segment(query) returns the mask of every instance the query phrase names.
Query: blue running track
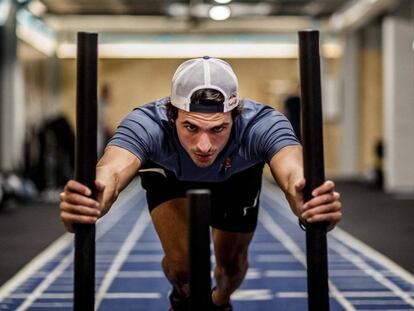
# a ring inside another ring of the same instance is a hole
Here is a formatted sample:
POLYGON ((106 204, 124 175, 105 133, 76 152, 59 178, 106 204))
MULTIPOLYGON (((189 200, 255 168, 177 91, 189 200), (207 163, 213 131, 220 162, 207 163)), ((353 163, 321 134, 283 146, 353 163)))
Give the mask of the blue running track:
MULTIPOLYGON (((145 195, 137 180, 124 191, 108 215, 98 222, 97 232, 96 283, 96 305, 98 310, 133 310, 168 310, 167 296, 170 286, 164 277, 160 267, 162 250, 150 220, 145 201, 145 195)), ((250 249, 250 266, 246 279, 241 287, 232 297, 234 309, 242 311, 255 310, 297 310, 302 311, 307 309, 306 277, 305 264, 306 259, 304 233, 298 226, 279 190, 272 184, 265 182, 261 200, 261 207, 258 227, 250 249)), ((377 310, 387 311, 414 310, 414 277, 391 261, 338 228, 329 234, 330 301, 332 310, 377 310)), ((0 310, 72 310, 73 270, 73 235, 65 234, 35 259, 0 289, 0 310)))

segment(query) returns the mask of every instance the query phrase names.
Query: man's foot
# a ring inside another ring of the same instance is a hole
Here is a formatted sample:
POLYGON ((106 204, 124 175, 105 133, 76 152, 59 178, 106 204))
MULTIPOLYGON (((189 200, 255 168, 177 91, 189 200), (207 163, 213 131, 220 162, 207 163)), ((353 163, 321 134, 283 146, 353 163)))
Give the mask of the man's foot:
MULTIPOLYGON (((229 303, 228 303, 221 305, 216 305, 212 300, 211 305, 211 311, 232 311, 233 309, 231 304, 229 303)), ((216 288, 215 286, 211 291, 212 295, 216 288)))
POLYGON ((213 302, 212 304, 211 311, 232 311, 233 309, 231 304, 229 303, 222 305, 219 306, 214 304, 213 302))
POLYGON ((185 297, 182 297, 175 288, 174 286, 173 288, 169 295, 170 307, 169 311, 188 311, 189 305, 189 299, 185 297))

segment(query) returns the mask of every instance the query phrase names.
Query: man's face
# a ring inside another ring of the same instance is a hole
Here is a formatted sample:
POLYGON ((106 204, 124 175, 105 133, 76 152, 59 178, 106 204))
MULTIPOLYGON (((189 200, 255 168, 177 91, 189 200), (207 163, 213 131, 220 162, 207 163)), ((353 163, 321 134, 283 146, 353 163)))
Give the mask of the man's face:
POLYGON ((229 139, 233 122, 231 112, 221 113, 205 113, 187 112, 179 109, 177 118, 175 123, 179 140, 181 144, 196 165, 200 167, 208 167, 214 162, 221 150, 222 151, 229 139))

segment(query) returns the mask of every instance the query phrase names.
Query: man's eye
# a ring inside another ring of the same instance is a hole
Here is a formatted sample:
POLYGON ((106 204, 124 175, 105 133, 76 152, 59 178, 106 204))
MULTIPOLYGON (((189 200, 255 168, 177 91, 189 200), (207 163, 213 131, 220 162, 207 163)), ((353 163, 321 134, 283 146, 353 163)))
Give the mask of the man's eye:
POLYGON ((215 133, 219 133, 224 130, 225 127, 219 126, 221 127, 215 127, 211 130, 215 133))
POLYGON ((197 129, 197 127, 192 125, 186 125, 184 126, 188 131, 193 132, 195 132, 197 129))

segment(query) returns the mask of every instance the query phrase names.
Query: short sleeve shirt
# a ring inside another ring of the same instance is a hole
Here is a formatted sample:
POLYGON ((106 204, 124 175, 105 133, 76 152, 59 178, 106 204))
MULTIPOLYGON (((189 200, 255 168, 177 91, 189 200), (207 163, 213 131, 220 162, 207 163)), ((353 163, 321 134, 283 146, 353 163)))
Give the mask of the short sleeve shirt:
POLYGON ((169 101, 167 97, 137 108, 127 115, 117 128, 116 132, 108 144, 126 149, 138 157, 144 167, 148 160, 175 173, 177 179, 184 181, 219 182, 225 180, 234 174, 244 170, 256 164, 265 162, 269 163, 274 154, 284 147, 299 144, 291 125, 285 116, 271 107, 249 100, 242 100, 243 110, 240 116, 235 120, 229 140, 227 144, 217 157, 213 164, 205 168, 201 168, 195 165, 191 158, 180 144, 176 132, 174 123, 168 120, 166 106, 169 101))

